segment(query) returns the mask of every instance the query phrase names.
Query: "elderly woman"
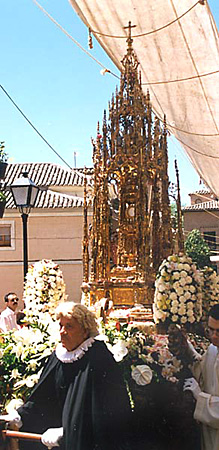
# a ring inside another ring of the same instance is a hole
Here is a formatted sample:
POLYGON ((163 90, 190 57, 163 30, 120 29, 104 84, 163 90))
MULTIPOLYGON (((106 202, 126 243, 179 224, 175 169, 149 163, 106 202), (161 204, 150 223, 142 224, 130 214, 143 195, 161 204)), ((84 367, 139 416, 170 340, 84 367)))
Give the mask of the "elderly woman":
MULTIPOLYGON (((95 316, 85 306, 71 302, 64 302, 57 308, 56 316, 60 324, 60 335, 61 341, 49 359, 38 382, 28 400, 18 411, 22 424, 22 430, 32 432, 43 433, 41 439, 43 444, 50 448, 57 446, 65 450, 112 450, 129 449, 130 420, 131 414, 128 397, 118 364, 114 360, 104 343, 95 339, 98 333, 95 316)), ((32 450, 37 446, 45 449, 44 445, 31 443, 32 450)), ((30 444, 21 443, 20 448, 30 448, 30 444)))

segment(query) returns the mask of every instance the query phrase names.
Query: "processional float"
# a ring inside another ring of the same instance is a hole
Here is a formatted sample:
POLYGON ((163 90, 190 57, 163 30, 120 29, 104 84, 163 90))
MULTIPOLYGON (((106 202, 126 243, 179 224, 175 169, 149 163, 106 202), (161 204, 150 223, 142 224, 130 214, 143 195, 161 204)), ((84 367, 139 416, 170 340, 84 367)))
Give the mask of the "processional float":
POLYGON ((115 307, 139 305, 149 306, 153 303, 154 283, 157 269, 163 259, 173 252, 173 244, 170 203, 168 192, 169 188, 166 120, 161 121, 153 114, 149 94, 144 95, 141 84, 141 75, 138 69, 138 60, 132 46, 131 23, 128 24, 127 52, 122 61, 123 68, 121 73, 120 88, 116 90, 109 105, 109 121, 104 111, 103 126, 101 132, 98 124, 96 141, 93 141, 92 221, 88 224, 88 214, 90 199, 85 175, 84 196, 83 274, 82 294, 88 306, 92 306, 102 298, 109 298, 115 307))

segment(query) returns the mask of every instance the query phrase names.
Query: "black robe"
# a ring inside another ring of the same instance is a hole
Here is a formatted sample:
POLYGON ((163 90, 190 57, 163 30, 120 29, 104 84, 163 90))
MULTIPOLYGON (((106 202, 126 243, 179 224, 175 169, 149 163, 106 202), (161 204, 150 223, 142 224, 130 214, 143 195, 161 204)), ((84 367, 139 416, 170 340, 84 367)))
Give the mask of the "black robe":
MULTIPOLYGON (((104 343, 96 340, 82 358, 71 363, 63 363, 57 359, 55 352, 51 355, 38 382, 28 400, 18 411, 21 416, 23 424, 22 431, 42 433, 49 428, 64 427, 64 437, 60 446, 64 450, 130 450, 132 446, 131 441, 131 412, 129 400, 125 385, 118 365, 104 343)), ((31 442, 31 449, 46 449, 42 444, 35 444, 31 442)), ((24 441, 20 445, 21 449, 30 448, 30 442, 28 446, 24 441)))

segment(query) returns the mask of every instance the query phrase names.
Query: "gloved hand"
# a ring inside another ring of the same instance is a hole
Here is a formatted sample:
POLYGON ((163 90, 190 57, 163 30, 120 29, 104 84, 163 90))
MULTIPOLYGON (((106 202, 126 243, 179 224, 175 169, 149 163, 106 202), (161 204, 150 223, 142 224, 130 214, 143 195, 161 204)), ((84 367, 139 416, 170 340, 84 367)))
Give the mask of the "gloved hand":
POLYGON ((61 428, 50 428, 43 433, 41 437, 41 439, 42 443, 50 449, 56 446, 59 446, 59 441, 63 436, 63 427, 59 427, 61 428))
POLYGON ((193 377, 191 378, 186 379, 184 384, 183 389, 184 391, 189 390, 191 391, 195 399, 197 400, 198 396, 201 391, 200 387, 197 381, 193 377))
POLYGON ((11 410, 9 414, 3 415, 0 416, 0 420, 4 420, 10 425, 16 425, 19 429, 22 425, 22 422, 21 417, 18 412, 14 409, 15 410, 11 410))

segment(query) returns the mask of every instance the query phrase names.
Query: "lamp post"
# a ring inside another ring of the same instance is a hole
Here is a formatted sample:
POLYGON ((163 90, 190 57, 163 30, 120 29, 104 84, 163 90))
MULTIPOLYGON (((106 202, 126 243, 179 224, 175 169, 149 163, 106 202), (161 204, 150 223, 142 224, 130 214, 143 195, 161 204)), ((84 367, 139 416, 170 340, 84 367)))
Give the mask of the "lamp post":
POLYGON ((28 216, 30 212, 31 208, 35 206, 39 191, 42 189, 35 185, 33 181, 28 178, 28 173, 24 172, 21 177, 16 180, 13 184, 9 186, 11 192, 16 206, 21 214, 22 221, 23 227, 23 261, 24 281, 28 270, 28 253, 27 232, 27 226, 28 216))

